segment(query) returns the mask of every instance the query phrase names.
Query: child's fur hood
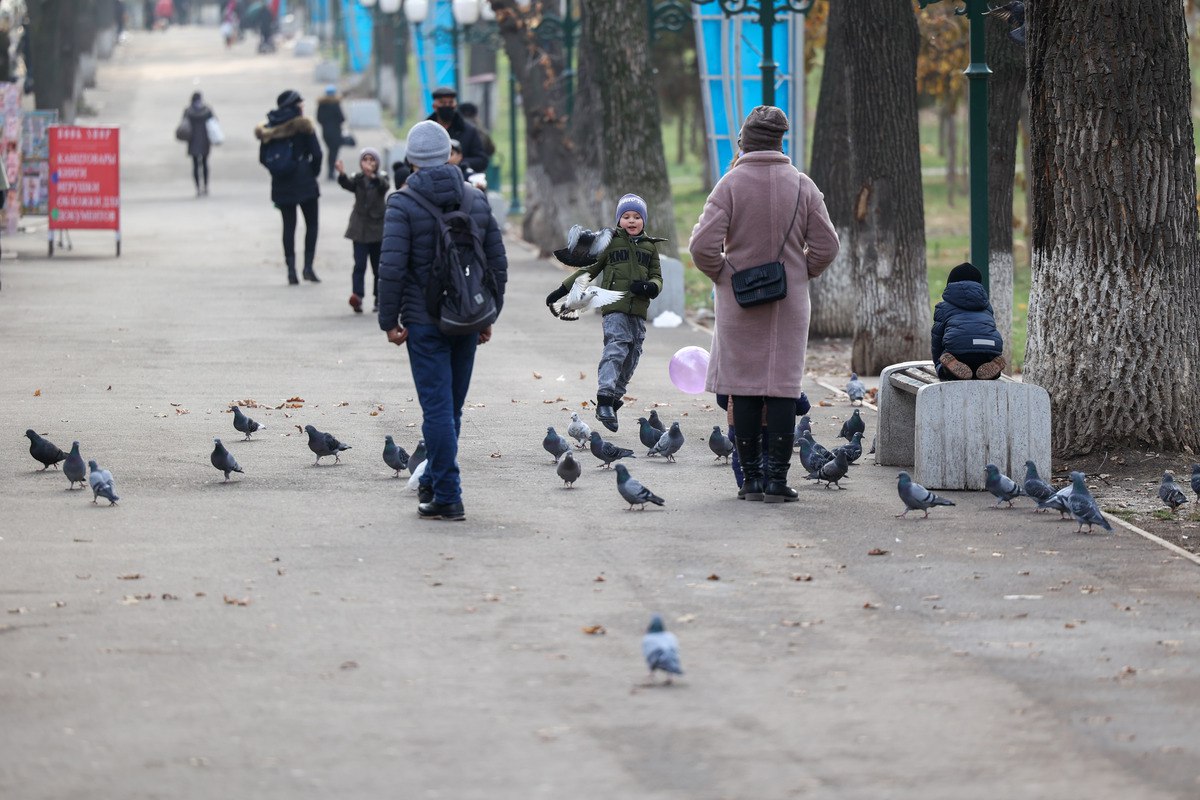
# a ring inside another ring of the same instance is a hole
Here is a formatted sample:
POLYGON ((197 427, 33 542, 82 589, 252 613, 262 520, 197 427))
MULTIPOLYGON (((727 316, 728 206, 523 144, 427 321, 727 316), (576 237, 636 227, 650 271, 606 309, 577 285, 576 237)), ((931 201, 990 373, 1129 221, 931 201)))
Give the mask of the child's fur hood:
POLYGON ((264 123, 256 126, 255 131, 256 138, 265 143, 273 139, 286 138, 297 135, 316 133, 313 122, 309 118, 301 116, 287 121, 277 126, 272 127, 264 123))

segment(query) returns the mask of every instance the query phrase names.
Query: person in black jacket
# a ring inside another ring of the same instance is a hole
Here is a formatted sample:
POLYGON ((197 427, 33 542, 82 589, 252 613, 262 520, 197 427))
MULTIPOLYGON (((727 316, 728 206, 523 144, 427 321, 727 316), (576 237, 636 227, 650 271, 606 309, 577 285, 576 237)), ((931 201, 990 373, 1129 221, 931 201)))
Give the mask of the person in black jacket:
POLYGON ((458 141, 462 149, 461 157, 456 156, 450 159, 450 163, 457 164, 465 177, 473 172, 485 173, 490 160, 484 149, 478 130, 463 118, 457 109, 457 93, 453 88, 441 87, 433 91, 433 111, 427 119, 436 122, 446 129, 449 137, 458 141))
POLYGON ((477 346, 490 341, 492 326, 475 335, 449 336, 442 333, 427 308, 425 290, 431 279, 431 268, 439 223, 411 193, 417 193, 434 207, 455 211, 469 199, 468 212, 483 235, 484 256, 498 311, 502 307, 507 278, 507 261, 500 230, 483 193, 465 183, 460 171, 449 163, 450 139, 444 128, 428 119, 413 126, 407 138, 407 159, 414 169, 403 190, 390 194, 385 217, 379 287, 379 326, 394 345, 406 344, 412 374, 422 412, 422 430, 427 450, 427 467, 418 485, 418 517, 426 519, 461 520, 465 518, 457 453, 462 410, 469 387, 477 346))
POLYGON ((935 306, 931 340, 932 359, 942 380, 997 379, 1007 364, 1003 356, 1003 341, 996 327, 993 311, 982 283, 982 276, 978 269, 967 261, 951 270, 941 301, 935 306))
POLYGON ((381 155, 377 149, 365 146, 360 153, 360 171, 349 178, 340 159, 335 166, 340 187, 355 194, 355 201, 345 236, 352 241, 354 266, 352 276, 352 293, 348 301, 355 313, 362 313, 362 301, 365 297, 365 272, 368 259, 373 273, 372 293, 374 300, 374 311, 378 312, 378 275, 385 209, 389 184, 387 175, 380 170, 381 155))
POLYGON ((325 88, 325 95, 318 100, 318 106, 316 118, 321 130, 321 135, 327 150, 328 177, 331 181, 336 178, 335 167, 338 157, 338 152, 343 142, 343 136, 342 127, 346 119, 340 104, 341 99, 337 92, 337 87, 331 84, 325 88))
POLYGON ((190 122, 190 136, 188 142, 188 153, 193 163, 193 175, 197 197, 208 194, 209 175, 208 160, 212 143, 209 138, 207 121, 215 116, 210 107, 204 103, 200 92, 196 91, 192 95, 190 104, 182 113, 190 122))
POLYGON ((302 98, 295 90, 286 90, 277 97, 277 107, 268 113, 267 122, 256 127, 255 136, 261 141, 259 160, 271 173, 271 199, 281 213, 283 221, 283 245, 289 284, 297 284, 294 237, 297 223, 297 206, 302 213, 306 224, 303 278, 313 282, 320 282, 313 268, 317 240, 319 188, 317 178, 321 174, 322 153, 312 120, 303 116, 302 98))

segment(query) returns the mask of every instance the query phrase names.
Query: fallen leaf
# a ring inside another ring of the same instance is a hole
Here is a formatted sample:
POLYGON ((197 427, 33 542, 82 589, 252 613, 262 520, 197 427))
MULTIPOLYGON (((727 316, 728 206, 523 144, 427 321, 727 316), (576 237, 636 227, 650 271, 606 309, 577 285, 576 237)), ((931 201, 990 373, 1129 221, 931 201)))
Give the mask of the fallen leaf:
POLYGON ((119 575, 117 579, 124 580, 138 580, 142 578, 142 574, 138 573, 128 573, 130 574, 119 575))
POLYGON ((342 663, 339 667, 342 670, 348 670, 357 669, 359 665, 356 661, 349 660, 342 663))
POLYGON ((33 394, 34 397, 38 397, 41 396, 41 389, 39 388, 38 390, 37 388, 33 394))
POLYGON ((715 573, 711 573, 707 578, 707 580, 712 581, 720 581, 720 576, 715 573))
POLYGON ((29 609, 26 607, 18 607, 6 610, 11 614, 22 614, 29 613, 29 609))
POLYGON ((794 574, 791 576, 791 580, 799 582, 810 582, 813 580, 813 576, 810 574, 794 574))
POLYGON ((338 402, 337 407, 345 407, 350 405, 348 401, 343 401, 339 403, 338 402))
POLYGON ((542 400, 543 404, 552 404, 558 401, 551 399, 544 399, 546 400, 542 400))
POLYGON ((278 576, 282 576, 286 574, 286 570, 282 568, 277 568, 277 574, 278 576))
POLYGON ((603 625, 584 626, 582 630, 585 634, 592 635, 606 635, 606 630, 603 625))
POLYGON ((66 606, 66 601, 54 601, 51 607, 57 608, 61 608, 66 606))
POLYGON ((177 600, 181 599, 177 596, 169 593, 163 593, 160 598, 165 601, 170 600, 177 600))
POLYGON ((305 402, 303 398, 298 396, 294 396, 289 398, 284 402, 297 402, 301 403, 305 402))
POLYGON ((594 577, 594 582, 604 582, 607 580, 602 576, 604 575, 600 575, 595 578, 594 577))
POLYGON ((676 617, 676 621, 680 623, 689 623, 693 621, 697 618, 695 614, 688 613, 677 618, 676 617))
POLYGON ((863 604, 862 608, 870 610, 878 609, 879 605, 868 601, 863 604))
POLYGON ((106 391, 111 391, 112 389, 112 385, 108 385, 106 391))
POLYGON ((172 406, 173 407, 178 407, 183 405, 180 403, 172 403, 174 402, 168 404, 172 406))
POLYGON ((817 404, 821 407, 832 407, 834 403, 824 400, 822 400, 817 404))
POLYGON ((502 454, 499 452, 494 452, 490 454, 490 458, 497 459, 502 458, 502 454))
POLYGON ((235 597, 231 597, 224 594, 223 599, 225 604, 239 606, 247 606, 251 604, 251 599, 247 597, 239 599, 235 597))
POLYGON ((581 380, 585 380, 586 378, 586 373, 580 370, 579 375, 579 379, 581 380))
POLYGON ((878 548, 874 548, 866 553, 870 556, 880 556, 885 555, 889 553, 889 551, 884 549, 878 548))
POLYGON ((194 593, 194 596, 200 598, 206 597, 206 593, 202 591, 198 591, 194 593))
POLYGON ((538 372, 533 370, 532 374, 533 378, 537 380, 541 380, 543 376, 538 372))
POLYGON ((176 407, 175 411, 177 415, 185 415, 190 413, 189 409, 181 407, 176 407))
POLYGON ((372 410, 374 411, 369 412, 369 416, 378 416, 380 412, 376 410, 372 410))

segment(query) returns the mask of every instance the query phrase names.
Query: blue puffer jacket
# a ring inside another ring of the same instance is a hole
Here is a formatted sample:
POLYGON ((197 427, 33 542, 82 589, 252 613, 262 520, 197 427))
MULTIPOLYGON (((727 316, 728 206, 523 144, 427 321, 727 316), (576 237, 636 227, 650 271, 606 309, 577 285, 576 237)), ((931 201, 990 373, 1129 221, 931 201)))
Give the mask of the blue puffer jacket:
MULTIPOLYGON (((390 195, 385 216, 379 275, 379 326, 385 331, 414 324, 436 324, 426 309, 425 287, 428 282, 435 238, 437 231, 435 219, 402 190, 390 195)), ((461 172, 457 166, 447 164, 421 169, 408 178, 405 186, 420 194, 435 206, 447 210, 458 209, 465 191, 473 192, 470 214, 483 234, 484 255, 495 284, 497 307, 502 308, 507 276, 507 260, 499 226, 483 193, 464 183, 461 172)))
POLYGON ((959 281, 947 284, 942 296, 943 300, 935 306, 932 333, 932 359, 936 365, 944 351, 955 355, 970 354, 986 354, 997 356, 1003 353, 1003 341, 996 327, 993 310, 982 285, 974 281, 959 281))

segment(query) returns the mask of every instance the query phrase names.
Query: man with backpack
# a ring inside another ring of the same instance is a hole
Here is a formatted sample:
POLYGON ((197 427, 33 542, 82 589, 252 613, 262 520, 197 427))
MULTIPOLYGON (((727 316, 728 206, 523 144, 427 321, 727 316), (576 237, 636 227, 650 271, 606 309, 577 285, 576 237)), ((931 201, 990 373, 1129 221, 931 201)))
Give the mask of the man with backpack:
POLYGON ((303 213, 305 229, 303 279, 313 282, 320 282, 313 269, 318 231, 318 212, 319 188, 317 179, 321 172, 322 152, 313 121, 303 116, 302 98, 295 90, 287 90, 277 97, 277 108, 267 113, 267 124, 256 126, 255 135, 260 141, 259 161, 271 173, 271 198, 283 218, 283 245, 289 285, 299 284, 296 272, 295 237, 297 222, 297 207, 303 213))
POLYGON ((490 341, 493 323, 502 307, 507 277, 507 260, 500 230, 483 193, 464 182, 460 169, 448 163, 451 147, 449 133, 438 123, 426 120, 413 125, 407 140, 407 160, 413 171, 403 189, 390 195, 385 217, 379 283, 379 324, 392 344, 407 346, 410 365, 423 416, 422 429, 428 460, 418 488, 418 516, 424 520, 465 520, 457 453, 462 411, 469 386, 477 346, 490 341))

